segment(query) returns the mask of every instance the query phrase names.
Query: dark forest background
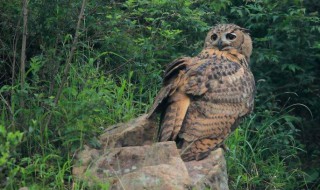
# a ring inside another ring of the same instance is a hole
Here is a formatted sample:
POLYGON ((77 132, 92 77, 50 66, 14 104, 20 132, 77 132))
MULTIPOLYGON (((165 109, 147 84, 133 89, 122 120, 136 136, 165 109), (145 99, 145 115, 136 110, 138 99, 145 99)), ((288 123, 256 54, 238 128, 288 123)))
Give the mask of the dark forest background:
MULTIPOLYGON (((133 0, 121 1, 91 0, 86 2, 71 0, 0 0, 0 189, 17 189, 24 186, 34 189, 87 189, 87 183, 73 180, 71 172, 75 152, 87 144, 94 147, 100 147, 96 137, 109 125, 131 119, 147 111, 161 85, 161 76, 166 64, 182 55, 195 56, 201 50, 206 33, 216 23, 234 23, 250 30, 254 48, 250 64, 256 80, 257 92, 254 111, 227 141, 230 151, 226 154, 230 189, 320 189, 320 24, 320 2, 316 0, 186 0, 133 0), (81 17, 81 7, 85 9, 81 17)), ((108 184, 97 184, 97 189, 108 189, 108 184)))

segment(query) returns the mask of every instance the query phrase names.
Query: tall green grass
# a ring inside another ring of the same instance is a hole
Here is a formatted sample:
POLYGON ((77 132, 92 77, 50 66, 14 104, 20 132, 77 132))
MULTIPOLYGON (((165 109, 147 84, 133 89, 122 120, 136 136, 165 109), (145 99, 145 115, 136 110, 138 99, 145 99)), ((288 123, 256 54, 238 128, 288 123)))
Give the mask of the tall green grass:
MULTIPOLYGON (((146 111, 151 102, 148 98, 154 97, 154 91, 149 91, 145 88, 147 85, 132 82, 133 72, 129 72, 127 75, 119 76, 106 75, 96 68, 93 62, 88 61, 73 67, 72 68, 69 77, 68 82, 64 88, 62 96, 57 106, 53 105, 54 93, 49 96, 48 89, 51 81, 39 81, 38 72, 42 68, 44 60, 40 57, 32 59, 31 67, 28 72, 32 74, 32 80, 29 81, 24 92, 20 91, 19 83, 14 86, 3 86, 0 90, 0 94, 12 93, 12 97, 11 108, 19 107, 19 97, 24 93, 26 106, 24 109, 11 109, 15 119, 18 119, 18 114, 23 113, 25 122, 23 126, 19 125, 14 126, 14 122, 9 120, 10 114, 7 108, 7 103, 3 98, 0 102, 1 112, 1 119, 0 124, 7 127, 1 127, 0 134, 1 149, 0 147, 0 170, 4 172, 4 176, 0 179, 0 187, 6 189, 17 189, 26 185, 32 189, 84 189, 87 185, 83 183, 78 183, 73 180, 71 173, 75 152, 81 148, 85 144, 95 147, 99 147, 97 136, 108 126, 120 122, 126 121, 146 111), (52 121, 47 127, 46 123, 50 111, 53 115, 52 121), (8 132, 4 130, 6 129, 14 132, 8 132)), ((106 184, 100 184, 97 189, 106 188, 106 184)), ((59 84, 60 75, 56 75, 55 80, 59 84)))
POLYGON ((226 141, 231 150, 226 154, 229 178, 230 189, 281 189, 292 190, 305 188, 305 179, 307 175, 303 172, 302 168, 296 166, 301 166, 298 155, 304 153, 303 146, 296 139, 300 132, 295 127, 296 123, 299 122, 299 118, 292 116, 289 111, 285 111, 261 110, 258 108, 251 116, 245 119, 240 128, 236 129, 233 135, 226 141))

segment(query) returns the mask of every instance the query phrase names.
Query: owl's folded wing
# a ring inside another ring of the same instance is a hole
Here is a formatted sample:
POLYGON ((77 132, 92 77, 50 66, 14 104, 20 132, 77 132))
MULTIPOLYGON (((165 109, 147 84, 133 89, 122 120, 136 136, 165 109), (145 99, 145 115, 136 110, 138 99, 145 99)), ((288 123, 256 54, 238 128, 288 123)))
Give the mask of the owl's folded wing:
POLYGON ((191 59, 190 57, 184 57, 177 59, 170 63, 167 67, 165 71, 163 82, 163 86, 156 97, 154 103, 149 112, 147 118, 149 118, 155 114, 157 112, 164 108, 166 103, 168 100, 169 96, 171 96, 177 89, 178 88, 182 78, 184 71, 184 70, 191 59))

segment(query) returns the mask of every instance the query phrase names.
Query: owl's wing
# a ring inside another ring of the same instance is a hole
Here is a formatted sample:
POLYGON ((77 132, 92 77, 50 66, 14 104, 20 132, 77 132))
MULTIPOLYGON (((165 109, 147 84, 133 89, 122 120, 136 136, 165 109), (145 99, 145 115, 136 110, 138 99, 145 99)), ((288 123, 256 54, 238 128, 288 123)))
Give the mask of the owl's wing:
POLYGON ((243 105, 244 99, 250 97, 249 86, 247 95, 243 94, 243 89, 246 89, 248 85, 246 79, 246 73, 243 67, 238 63, 224 59, 203 59, 195 68, 190 70, 186 75, 187 80, 184 86, 184 92, 194 100, 195 100, 190 108, 185 122, 181 130, 181 135, 188 141, 195 139, 208 138, 206 137, 214 138, 219 137, 226 126, 231 127, 234 121, 240 116, 247 114, 248 110, 243 105))
POLYGON ((175 60, 168 65, 165 71, 163 82, 163 86, 158 93, 154 101, 154 103, 150 110, 149 110, 147 118, 148 118, 152 117, 155 113, 159 111, 165 107, 166 102, 167 104, 168 97, 172 95, 178 88, 181 81, 182 75, 183 77, 184 70, 187 66, 187 65, 191 58, 189 57, 183 57, 175 60))
MULTIPOLYGON (((202 60, 197 64, 195 69, 189 69, 189 71, 186 75, 187 80, 184 86, 184 92, 189 96, 195 99, 202 98, 203 106, 206 107, 208 102, 222 105, 221 109, 226 108, 232 105, 234 106, 238 103, 244 106, 243 108, 237 107, 232 111, 223 113, 230 115, 234 114, 240 117, 242 117, 251 112, 254 106, 253 99, 255 91, 255 83, 254 78, 251 71, 243 67, 241 61, 237 62, 232 61, 224 59, 216 59, 210 60, 204 59, 206 60, 202 60)), ((207 113, 211 113, 208 109, 207 113)))
POLYGON ((168 65, 164 75, 163 86, 155 99, 154 103, 148 114, 147 118, 152 117, 156 112, 161 112, 161 124, 159 133, 159 137, 160 141, 174 140, 178 134, 182 125, 183 120, 187 111, 187 109, 190 103, 190 98, 180 89, 185 82, 185 70, 190 63, 192 59, 188 57, 184 57, 177 59, 168 65))
POLYGON ((184 88, 186 93, 195 96, 199 96, 203 95, 208 91, 210 92, 206 95, 219 96, 219 94, 213 92, 219 89, 224 90, 228 90, 225 85, 234 83, 232 82, 244 76, 244 68, 239 65, 241 64, 225 59, 203 59, 193 66, 186 75, 187 81, 184 88))
POLYGON ((239 63, 222 59, 215 59, 209 60, 205 59, 201 60, 202 64, 191 70, 186 74, 188 79, 184 86, 186 94, 194 100, 190 105, 186 117, 180 130, 179 137, 183 139, 182 150, 182 157, 184 161, 195 159, 199 160, 208 155, 210 151, 222 144, 234 128, 238 126, 239 118, 247 114, 251 109, 252 105, 251 101, 254 87, 254 81, 251 72, 247 72, 239 63))

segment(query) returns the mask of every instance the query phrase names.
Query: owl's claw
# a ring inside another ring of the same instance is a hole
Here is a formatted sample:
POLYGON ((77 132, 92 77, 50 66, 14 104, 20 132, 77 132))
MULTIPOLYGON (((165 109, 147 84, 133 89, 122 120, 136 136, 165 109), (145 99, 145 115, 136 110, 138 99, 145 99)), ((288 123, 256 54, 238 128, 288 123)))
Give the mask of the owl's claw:
POLYGON ((220 149, 221 148, 226 152, 228 152, 226 153, 230 152, 230 150, 224 143, 220 145, 220 149))

